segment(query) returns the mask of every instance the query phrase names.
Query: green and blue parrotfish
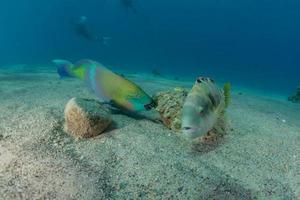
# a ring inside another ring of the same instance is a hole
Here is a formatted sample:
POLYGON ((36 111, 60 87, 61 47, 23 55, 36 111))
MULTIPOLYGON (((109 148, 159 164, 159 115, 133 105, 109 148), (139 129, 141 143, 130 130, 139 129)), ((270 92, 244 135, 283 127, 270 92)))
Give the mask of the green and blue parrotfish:
POLYGON ((230 97, 229 93, 230 91, 230 83, 225 84, 223 90, 218 87, 213 80, 209 78, 199 77, 196 81, 193 87, 189 93, 184 103, 182 111, 182 133, 184 137, 191 138, 196 138, 204 135, 210 131, 214 126, 219 118, 223 115, 225 110, 229 103, 230 97))
POLYGON ((112 103, 112 105, 131 111, 138 111, 149 110, 156 106, 152 98, 141 89, 141 88, 131 81, 128 80, 123 77, 116 74, 105 67, 101 64, 95 61, 89 60, 82 60, 78 62, 74 65, 70 62, 65 60, 52 60, 57 66, 57 70, 58 74, 62 77, 75 77, 80 79, 86 82, 88 86, 92 89, 98 98, 103 101, 112 103))

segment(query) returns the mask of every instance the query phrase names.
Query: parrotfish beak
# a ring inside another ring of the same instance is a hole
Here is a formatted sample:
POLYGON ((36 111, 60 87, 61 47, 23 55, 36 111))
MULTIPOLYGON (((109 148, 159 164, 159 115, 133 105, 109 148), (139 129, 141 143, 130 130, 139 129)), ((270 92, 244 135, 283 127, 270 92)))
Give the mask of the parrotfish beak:
POLYGON ((156 102, 155 104, 154 100, 150 100, 152 101, 148 104, 145 104, 144 107, 146 110, 151 110, 151 109, 156 107, 156 102))

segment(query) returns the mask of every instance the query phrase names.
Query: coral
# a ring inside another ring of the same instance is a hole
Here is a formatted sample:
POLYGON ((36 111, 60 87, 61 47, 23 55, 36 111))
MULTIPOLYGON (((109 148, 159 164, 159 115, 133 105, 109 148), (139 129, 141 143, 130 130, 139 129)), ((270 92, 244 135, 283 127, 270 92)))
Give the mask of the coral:
POLYGON ((297 89, 296 94, 293 96, 288 97, 288 100, 294 103, 300 103, 300 85, 297 89))
POLYGON ((171 130, 178 131, 181 129, 181 112, 183 104, 188 93, 188 91, 181 88, 174 88, 174 90, 166 91, 157 93, 154 97, 155 102, 156 101, 157 105, 156 110, 160 113, 161 119, 165 126, 171 129, 171 130))
POLYGON ((110 112, 105 108, 96 100, 76 98, 72 98, 67 104, 65 108, 64 114, 65 120, 65 131, 70 134, 77 138, 87 138, 99 135, 110 125, 111 119, 110 112))

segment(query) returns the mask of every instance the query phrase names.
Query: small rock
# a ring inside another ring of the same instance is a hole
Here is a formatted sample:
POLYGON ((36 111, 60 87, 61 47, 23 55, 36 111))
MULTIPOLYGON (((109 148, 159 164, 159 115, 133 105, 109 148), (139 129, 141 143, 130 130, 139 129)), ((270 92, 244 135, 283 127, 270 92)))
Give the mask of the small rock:
POLYGON ((300 86, 299 86, 296 91, 296 94, 293 96, 288 97, 288 101, 290 101, 294 103, 300 103, 300 86))
POLYGON ((300 96, 300 86, 298 86, 297 89, 297 94, 299 94, 300 96))
POLYGON ((110 125, 111 121, 111 115, 108 109, 107 109, 99 102, 95 100, 89 99, 76 98, 72 98, 67 104, 65 108, 64 114, 65 120, 65 131, 70 134, 77 138, 87 138, 99 135, 110 125))

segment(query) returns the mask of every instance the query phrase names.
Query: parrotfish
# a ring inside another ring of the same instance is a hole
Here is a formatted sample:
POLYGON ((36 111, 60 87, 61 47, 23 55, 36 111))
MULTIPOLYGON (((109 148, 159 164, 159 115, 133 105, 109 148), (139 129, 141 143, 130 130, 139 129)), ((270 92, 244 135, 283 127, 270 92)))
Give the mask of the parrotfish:
POLYGON ((74 65, 70 62, 65 60, 52 60, 57 66, 57 70, 58 74, 62 77, 75 77, 80 79, 86 82, 99 99, 105 102, 108 102, 117 107, 127 110, 132 111, 136 111, 149 110, 156 106, 152 98, 142 90, 139 86, 123 77, 111 71, 98 62, 90 60, 82 60, 78 62, 74 65))
POLYGON ((230 83, 225 84, 223 90, 219 88, 213 80, 209 78, 199 77, 196 81, 193 87, 185 100, 182 110, 182 123, 181 127, 183 135, 188 138, 196 138, 204 135, 209 132, 223 115, 229 103, 230 99, 230 83))

